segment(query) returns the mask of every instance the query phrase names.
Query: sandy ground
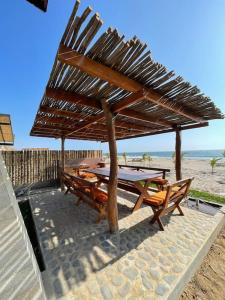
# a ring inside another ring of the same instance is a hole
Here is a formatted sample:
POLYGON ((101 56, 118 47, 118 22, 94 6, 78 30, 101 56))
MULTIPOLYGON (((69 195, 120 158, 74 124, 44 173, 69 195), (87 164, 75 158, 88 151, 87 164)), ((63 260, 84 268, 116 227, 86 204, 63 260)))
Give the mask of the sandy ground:
MULTIPOLYGON (((213 175, 211 171, 210 161, 205 159, 200 160, 186 159, 184 158, 182 162, 182 178, 194 177, 195 178, 192 184, 192 188, 202 191, 208 191, 206 192, 216 193, 220 195, 225 195, 225 161, 218 162, 218 164, 215 168, 213 175)), ((137 166, 142 164, 146 166, 154 167, 167 168, 171 170, 171 172, 166 174, 168 174, 167 177, 172 183, 175 179, 175 170, 174 163, 172 159, 166 158, 154 158, 150 163, 146 162, 145 164, 140 162, 136 163, 137 166)), ((120 163, 124 164, 124 160, 120 159, 120 163)), ((128 160, 127 164, 133 164, 128 160)))
POLYGON ((225 226, 215 241, 212 246, 209 252, 202 263, 200 268, 186 287, 180 299, 181 300, 188 300, 192 299, 201 300, 225 300, 225 226))

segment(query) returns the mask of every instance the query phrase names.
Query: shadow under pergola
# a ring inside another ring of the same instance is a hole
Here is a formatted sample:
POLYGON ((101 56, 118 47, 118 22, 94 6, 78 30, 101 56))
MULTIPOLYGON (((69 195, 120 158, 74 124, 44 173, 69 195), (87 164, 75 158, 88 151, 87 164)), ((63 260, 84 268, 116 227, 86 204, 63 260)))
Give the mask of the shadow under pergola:
MULTIPOLYGON (((138 248, 143 241, 159 232, 157 224, 153 225, 149 224, 151 216, 151 208, 144 208, 149 210, 149 217, 140 220, 139 212, 135 212, 131 221, 131 207, 118 202, 119 220, 122 221, 119 232, 115 234, 110 234, 108 230, 108 224, 106 220, 96 225, 97 215, 95 211, 84 203, 76 206, 76 198, 72 195, 65 195, 59 192, 52 192, 52 193, 33 196, 32 201, 33 212, 40 242, 46 267, 50 275, 58 296, 63 295, 66 290, 73 290, 83 282, 90 276, 119 261, 120 259, 133 250, 138 248)), ((118 197, 126 197, 134 203, 136 196, 120 190, 118 190, 118 197)), ((163 219, 165 226, 169 221, 170 216, 167 216, 163 219)))

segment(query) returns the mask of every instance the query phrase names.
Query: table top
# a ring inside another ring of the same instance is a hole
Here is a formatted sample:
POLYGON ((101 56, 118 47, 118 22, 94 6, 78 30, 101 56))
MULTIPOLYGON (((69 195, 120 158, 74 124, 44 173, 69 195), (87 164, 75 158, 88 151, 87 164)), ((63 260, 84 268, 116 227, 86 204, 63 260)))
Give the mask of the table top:
MULTIPOLYGON (((118 169, 118 179, 120 180, 133 182, 142 181, 146 181, 146 180, 155 178, 160 177, 162 176, 163 172, 153 172, 155 171, 149 172, 144 172, 132 170, 122 169, 118 169)), ((95 169, 88 169, 87 172, 106 177, 109 177, 110 169, 108 168, 97 168, 95 169)))
POLYGON ((79 164, 70 166, 74 169, 78 169, 87 168, 89 167, 89 165, 85 163, 83 163, 79 164))

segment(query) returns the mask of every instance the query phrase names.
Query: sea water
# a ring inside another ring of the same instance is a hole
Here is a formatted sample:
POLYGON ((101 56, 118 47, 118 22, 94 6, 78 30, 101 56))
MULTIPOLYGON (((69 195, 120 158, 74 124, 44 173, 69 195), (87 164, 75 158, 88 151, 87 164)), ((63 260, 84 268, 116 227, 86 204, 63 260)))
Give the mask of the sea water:
MULTIPOLYGON (((210 159, 215 157, 216 158, 221 158, 225 157, 223 155, 224 150, 220 149, 222 150, 192 150, 182 151, 184 158, 189 159, 210 159)), ((159 157, 166 158, 170 158, 172 157, 174 152, 172 151, 147 151, 145 152, 126 152, 126 155, 127 159, 137 159, 142 158, 143 154, 147 154, 151 156, 153 158, 161 158, 159 157)), ((122 153, 118 153, 118 156, 122 156, 124 154, 122 153)))

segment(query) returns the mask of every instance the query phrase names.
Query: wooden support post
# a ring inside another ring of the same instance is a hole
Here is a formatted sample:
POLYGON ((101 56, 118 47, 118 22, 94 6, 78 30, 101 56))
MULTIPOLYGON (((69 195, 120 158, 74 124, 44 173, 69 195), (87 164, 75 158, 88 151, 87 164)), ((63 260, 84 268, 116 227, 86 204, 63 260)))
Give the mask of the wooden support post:
POLYGON ((109 108, 109 106, 105 99, 102 99, 101 104, 102 102, 102 106, 105 116, 106 124, 107 128, 108 138, 110 157, 110 173, 108 187, 108 216, 109 228, 111 233, 118 231, 118 218, 117 195, 117 176, 118 172, 117 151, 116 141, 115 128, 115 123, 113 119, 113 115, 109 108))
MULTIPOLYGON (((65 164, 65 148, 64 150, 65 144, 65 137, 61 137, 61 172, 64 172, 65 164)), ((60 174, 61 190, 62 191, 66 190, 65 189, 65 187, 63 183, 61 173, 60 174)))
POLYGON ((176 175, 176 179, 177 181, 182 179, 181 166, 181 130, 178 128, 176 128, 176 136, 175 153, 175 165, 176 175))

